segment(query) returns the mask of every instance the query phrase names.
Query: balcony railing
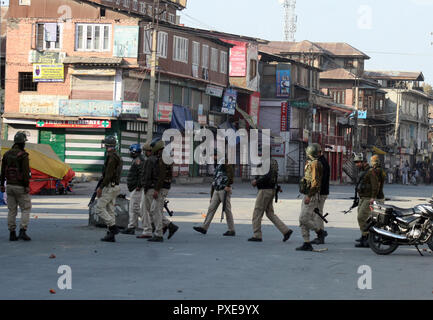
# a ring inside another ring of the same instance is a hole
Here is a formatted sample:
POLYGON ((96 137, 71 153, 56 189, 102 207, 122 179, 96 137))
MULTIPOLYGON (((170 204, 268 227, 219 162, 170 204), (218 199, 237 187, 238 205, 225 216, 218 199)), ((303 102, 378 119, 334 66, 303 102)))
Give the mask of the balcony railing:
POLYGON ((339 136, 333 136, 325 135, 319 132, 314 132, 313 131, 312 136, 313 143, 318 143, 322 145, 328 145, 343 146, 347 146, 351 145, 351 141, 347 137, 339 136))

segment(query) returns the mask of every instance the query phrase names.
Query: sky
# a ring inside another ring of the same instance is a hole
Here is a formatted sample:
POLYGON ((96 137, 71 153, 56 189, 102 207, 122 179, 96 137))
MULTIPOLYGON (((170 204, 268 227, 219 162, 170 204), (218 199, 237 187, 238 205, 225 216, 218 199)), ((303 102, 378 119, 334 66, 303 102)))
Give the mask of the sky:
MULTIPOLYGON (((433 0, 297 0, 296 11, 298 18, 296 41, 308 40, 319 42, 345 42, 367 54, 372 59, 366 61, 365 70, 423 71, 426 83, 433 83, 433 18, 433 0)), ((283 8, 278 0, 188 0, 187 9, 181 12, 181 23, 188 26, 219 31, 270 40, 278 41, 284 38, 283 25, 283 8)))

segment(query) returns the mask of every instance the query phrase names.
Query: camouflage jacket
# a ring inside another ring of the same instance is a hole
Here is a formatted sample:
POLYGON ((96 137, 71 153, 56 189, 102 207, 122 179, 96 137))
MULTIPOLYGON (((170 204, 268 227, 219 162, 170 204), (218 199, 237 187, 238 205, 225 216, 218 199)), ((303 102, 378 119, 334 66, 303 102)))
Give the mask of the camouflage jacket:
POLYGON ((320 161, 316 160, 307 160, 305 168, 305 173, 304 178, 307 182, 309 186, 308 197, 312 197, 317 194, 320 194, 321 185, 322 181, 323 170, 323 166, 320 161))
POLYGON ((358 182, 357 190, 360 198, 365 198, 376 199, 378 195, 379 189, 379 183, 377 175, 375 169, 370 167, 368 164, 362 169, 358 182))

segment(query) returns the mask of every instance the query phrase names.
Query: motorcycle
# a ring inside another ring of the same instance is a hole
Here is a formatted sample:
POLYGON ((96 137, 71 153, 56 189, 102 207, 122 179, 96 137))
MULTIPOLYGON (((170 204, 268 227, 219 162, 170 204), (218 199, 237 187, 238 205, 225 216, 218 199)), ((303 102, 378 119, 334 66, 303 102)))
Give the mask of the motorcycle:
POLYGON ((371 214, 367 222, 367 226, 366 230, 370 230, 368 239, 370 248, 378 255, 388 255, 394 252, 399 246, 404 245, 415 246, 421 256, 422 254, 417 246, 427 244, 431 251, 433 248, 433 198, 429 204, 424 204, 418 205, 412 208, 405 209, 390 205, 382 204, 375 202, 370 206, 371 214))

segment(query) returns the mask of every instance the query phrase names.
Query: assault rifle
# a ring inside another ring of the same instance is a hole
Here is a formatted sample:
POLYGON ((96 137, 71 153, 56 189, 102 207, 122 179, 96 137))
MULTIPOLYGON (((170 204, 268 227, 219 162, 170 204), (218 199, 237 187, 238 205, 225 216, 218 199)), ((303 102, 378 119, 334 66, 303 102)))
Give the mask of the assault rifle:
POLYGON ((89 203, 88 206, 89 208, 92 205, 96 198, 97 194, 97 190, 101 185, 103 181, 103 178, 100 178, 96 186, 94 193, 93 193, 89 203))
POLYGON ((325 223, 328 223, 328 220, 326 218, 329 214, 327 213, 323 216, 320 212, 319 208, 315 208, 314 211, 314 213, 318 215, 325 223))
POLYGON ((283 191, 280 185, 277 184, 275 188, 275 203, 278 203, 278 193, 282 192, 283 191))
POLYGON ((167 212, 171 218, 173 215, 173 211, 172 211, 168 208, 168 204, 169 202, 170 201, 166 200, 164 202, 164 207, 167 212))

